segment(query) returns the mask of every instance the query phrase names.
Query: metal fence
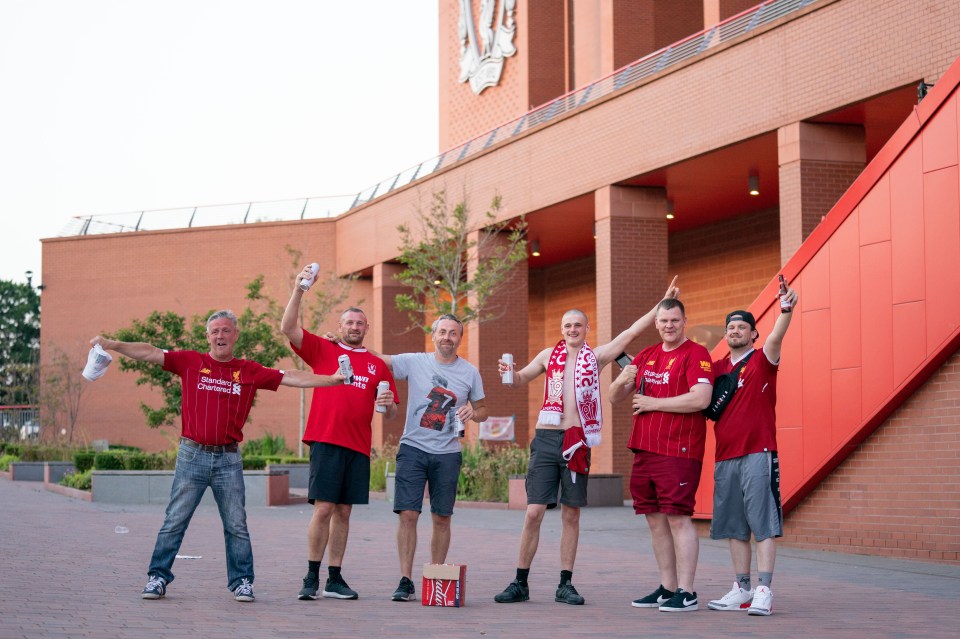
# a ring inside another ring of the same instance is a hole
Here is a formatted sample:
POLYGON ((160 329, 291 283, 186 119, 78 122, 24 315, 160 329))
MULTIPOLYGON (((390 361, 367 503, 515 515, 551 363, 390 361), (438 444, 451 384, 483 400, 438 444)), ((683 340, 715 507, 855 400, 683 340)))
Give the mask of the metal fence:
POLYGON ((637 83, 672 66, 701 54, 712 47, 744 35, 757 28, 803 8, 817 0, 768 0, 714 26, 645 56, 588 85, 557 98, 485 133, 388 178, 354 195, 321 197, 271 202, 260 202, 104 215, 79 216, 72 219, 61 235, 80 235, 260 222, 333 217, 461 161, 495 144, 519 135, 548 122, 561 115, 637 83))
POLYGON ((39 433, 39 412, 36 406, 19 406, 0 406, 0 438, 7 439, 35 439, 39 433))

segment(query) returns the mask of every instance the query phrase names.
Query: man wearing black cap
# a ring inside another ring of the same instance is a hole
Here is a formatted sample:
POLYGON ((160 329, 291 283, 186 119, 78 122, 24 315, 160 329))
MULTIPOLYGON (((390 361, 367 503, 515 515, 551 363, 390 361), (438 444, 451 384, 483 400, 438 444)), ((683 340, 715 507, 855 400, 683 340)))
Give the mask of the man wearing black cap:
POLYGON ((737 389, 715 425, 716 455, 714 502, 711 539, 728 539, 735 576, 732 590, 719 599, 708 602, 711 610, 747 610, 750 615, 770 615, 772 608, 772 593, 770 589, 776 556, 775 538, 782 536, 782 513, 780 499, 775 415, 777 374, 783 338, 789 326, 798 297, 794 290, 787 288, 783 296, 782 310, 762 348, 758 351, 752 346, 759 336, 753 314, 739 309, 727 315, 725 336, 731 355, 712 363, 716 376, 732 373, 737 377, 737 389), (756 539, 759 583, 755 591, 751 587, 751 532, 756 539))

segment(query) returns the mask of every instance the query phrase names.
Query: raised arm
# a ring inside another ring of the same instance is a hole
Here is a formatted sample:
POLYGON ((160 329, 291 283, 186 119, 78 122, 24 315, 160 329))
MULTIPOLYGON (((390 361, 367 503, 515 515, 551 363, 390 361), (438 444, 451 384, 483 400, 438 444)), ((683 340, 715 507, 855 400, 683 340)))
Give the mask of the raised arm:
POLYGON ((163 365, 164 360, 164 354, 163 350, 145 342, 126 342, 108 339, 99 335, 90 340, 91 346, 98 344, 104 349, 114 351, 130 358, 155 364, 163 365))
MULTIPOLYGON (((650 310, 612 340, 606 344, 601 345, 594 349, 601 369, 615 359, 631 342, 639 337, 643 331, 653 326, 659 301, 650 310)), ((662 299, 675 298, 679 297, 680 289, 676 286, 678 277, 674 276, 662 299)))
POLYGON ((302 347, 303 333, 302 327, 299 324, 300 306, 304 292, 299 288, 299 283, 302 279, 312 277, 313 273, 309 264, 296 276, 294 286, 289 300, 281 320, 281 330, 290 342, 297 348, 302 347))
MULTIPOLYGON (((545 372, 552 348, 546 348, 539 353, 529 364, 522 369, 514 371, 513 379, 513 383, 504 385, 514 388, 527 384, 537 378, 540 374, 545 372)), ((501 359, 498 363, 498 372, 502 378, 509 368, 507 364, 501 359)))
MULTIPOLYGON (((793 316, 793 311, 785 313, 781 313, 775 322, 774 327, 764 343, 763 351, 769 361, 774 364, 779 363, 781 354, 782 343, 793 316)), ((785 298, 790 302, 793 309, 796 309, 796 305, 798 301, 798 294, 791 288, 787 287, 787 291, 785 298)))
POLYGON ((295 370, 285 370, 280 384, 286 386, 301 388, 324 387, 340 385, 344 382, 344 377, 338 373, 331 375, 318 375, 293 369, 295 370))

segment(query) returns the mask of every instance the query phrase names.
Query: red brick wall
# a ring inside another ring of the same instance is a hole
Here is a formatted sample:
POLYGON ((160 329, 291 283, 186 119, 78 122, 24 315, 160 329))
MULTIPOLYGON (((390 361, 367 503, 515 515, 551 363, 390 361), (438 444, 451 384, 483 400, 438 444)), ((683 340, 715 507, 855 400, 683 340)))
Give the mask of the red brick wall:
POLYGON ((932 377, 786 517, 784 542, 794 546, 960 564, 960 450, 960 415, 956 409, 960 397, 960 353, 955 353, 932 377))

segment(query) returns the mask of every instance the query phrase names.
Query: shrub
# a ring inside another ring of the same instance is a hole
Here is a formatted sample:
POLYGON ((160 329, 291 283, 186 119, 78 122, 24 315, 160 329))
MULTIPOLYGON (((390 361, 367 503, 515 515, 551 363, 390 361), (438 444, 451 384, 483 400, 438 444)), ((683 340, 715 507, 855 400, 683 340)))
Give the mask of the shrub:
POLYGON ((243 470, 264 470, 268 462, 267 458, 263 456, 250 455, 243 457, 243 470))
POLYGON ((490 447, 478 442, 476 445, 463 447, 463 457, 457 500, 507 502, 509 495, 509 476, 513 474, 521 474, 526 472, 529 461, 529 451, 515 445, 490 447))
POLYGON ((135 446, 116 444, 109 445, 109 450, 114 451, 142 452, 141 448, 135 446))
POLYGON ((8 454, 19 458, 21 454, 22 450, 22 445, 14 443, 6 443, 3 452, 4 454, 8 454))
POLYGON ((19 457, 8 453, 4 453, 0 458, 0 471, 9 472, 9 466, 11 462, 16 462, 20 461, 19 457))
POLYGON ((84 490, 88 491, 92 489, 92 470, 88 469, 88 470, 81 472, 70 473, 63 476, 60 481, 60 485, 66 486, 80 490, 84 490))
POLYGON ((291 455, 293 452, 286 448, 285 439, 282 435, 274 435, 268 432, 258 439, 253 439, 248 441, 243 445, 242 452, 242 456, 274 456, 278 457, 286 455, 291 455))
POLYGON ((370 472, 370 485, 369 490, 378 492, 382 492, 386 490, 386 472, 390 469, 396 470, 396 461, 397 447, 393 445, 387 444, 380 450, 374 449, 371 451, 370 472))
POLYGON ((105 451, 96 453, 94 461, 94 469, 99 470, 125 470, 125 458, 126 454, 122 452, 117 452, 105 451))
POLYGON ((79 450, 74 452, 73 461, 77 473, 82 473, 92 469, 95 461, 96 451, 90 450, 79 450))

